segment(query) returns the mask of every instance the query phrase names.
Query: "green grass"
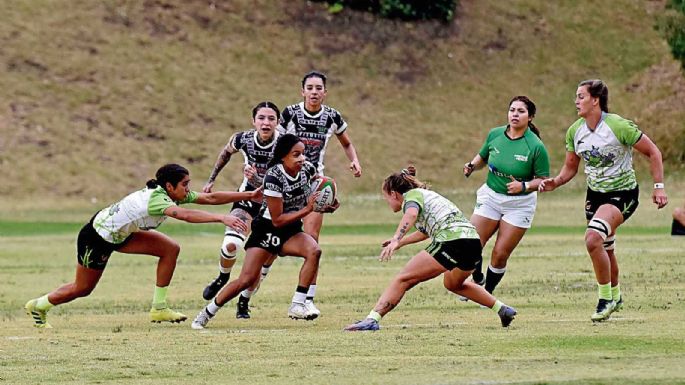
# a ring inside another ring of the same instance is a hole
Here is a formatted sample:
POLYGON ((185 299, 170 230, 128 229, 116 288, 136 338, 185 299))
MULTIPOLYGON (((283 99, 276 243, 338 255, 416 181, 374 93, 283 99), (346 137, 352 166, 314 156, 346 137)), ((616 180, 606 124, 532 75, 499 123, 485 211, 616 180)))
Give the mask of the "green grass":
MULTIPOLYGON (((81 224, 70 220, 72 211, 43 215, 41 221, 30 220, 43 211, 13 209, 13 216, 29 219, 20 231, 6 232, 20 221, 0 220, 0 377, 0 382, 11 384, 59 383, 154 384, 217 383, 286 384, 302 381, 331 384, 367 383, 372 384, 684 384, 685 380, 681 367, 685 354, 685 285, 680 277, 685 271, 683 240, 667 235, 668 213, 656 211, 646 202, 619 232, 618 245, 623 289, 627 306, 607 323, 593 324, 588 320, 597 299, 594 275, 582 241, 582 197, 575 194, 543 195, 534 226, 510 259, 508 272, 496 294, 520 311, 511 328, 502 329, 496 316, 489 310, 461 301, 444 290, 438 278, 411 289, 401 304, 382 321, 382 331, 369 334, 341 332, 343 326, 366 315, 389 281, 421 246, 411 246, 399 251, 390 263, 380 264, 376 259, 381 241, 392 234, 397 217, 380 201, 362 197, 350 197, 378 222, 353 224, 357 212, 350 204, 328 218, 321 242, 324 253, 316 302, 324 315, 314 322, 295 322, 285 316, 301 264, 294 258, 280 258, 253 302, 252 320, 235 320, 233 302, 229 303, 202 333, 185 325, 152 325, 146 320, 152 294, 155 264, 154 257, 114 254, 98 287, 90 296, 53 309, 49 316, 54 329, 42 331, 32 328, 30 319, 21 310, 24 302, 73 279, 75 232, 81 224)), ((199 294, 215 273, 222 226, 177 224, 170 221, 160 228, 177 238, 183 249, 169 294, 172 305, 193 317, 205 303, 199 294)), ((466 197, 460 206, 469 207, 466 197)))

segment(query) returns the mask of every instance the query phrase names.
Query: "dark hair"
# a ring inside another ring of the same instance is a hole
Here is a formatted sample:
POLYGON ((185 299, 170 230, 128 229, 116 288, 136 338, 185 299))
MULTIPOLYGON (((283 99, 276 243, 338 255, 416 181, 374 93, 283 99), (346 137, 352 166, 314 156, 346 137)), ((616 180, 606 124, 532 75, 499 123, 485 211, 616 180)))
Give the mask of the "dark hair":
MULTIPOLYGON (((509 104, 510 107, 513 102, 518 101, 523 102, 526 106, 528 113, 529 117, 534 117, 536 113, 536 107, 534 103, 526 96, 520 95, 512 98, 509 104)), ((541 138, 539 129, 534 125, 532 121, 529 121, 528 125, 534 134, 541 138)))
POLYGON ((325 88, 326 86, 326 82, 327 78, 323 73, 316 71, 311 71, 304 75, 304 76, 302 80, 302 87, 304 90, 305 84, 307 79, 315 77, 322 79, 324 87, 325 88))
POLYGON ((397 173, 393 173, 384 180, 382 188, 388 194, 394 191, 403 194, 412 189, 417 188, 421 188, 428 189, 429 185, 416 179, 416 167, 410 164, 408 167, 397 173))
POLYGON ((273 158, 268 162, 267 168, 270 168, 282 162, 282 159, 291 151, 292 147, 301 141, 297 135, 291 134, 286 134, 281 136, 280 136, 275 146, 273 153, 273 158))
POLYGON ((278 108, 273 102, 267 101, 263 101, 258 104, 253 108, 252 113, 253 120, 254 120, 259 109, 264 108, 268 108, 274 110, 277 116, 277 119, 280 118, 280 112, 278 108))
POLYGON ((609 112, 608 105, 608 101, 609 93, 608 88, 602 80, 598 79, 591 79, 589 80, 585 80, 579 83, 578 87, 587 86, 589 94, 593 97, 598 98, 600 103, 600 108, 603 112, 607 113, 609 112))
POLYGON ((189 171, 184 167, 177 164, 166 164, 157 170, 156 174, 155 179, 151 179, 146 182, 146 186, 149 188, 156 188, 156 186, 160 186, 163 188, 165 188, 167 182, 176 187, 179 182, 187 175, 189 175, 189 171))

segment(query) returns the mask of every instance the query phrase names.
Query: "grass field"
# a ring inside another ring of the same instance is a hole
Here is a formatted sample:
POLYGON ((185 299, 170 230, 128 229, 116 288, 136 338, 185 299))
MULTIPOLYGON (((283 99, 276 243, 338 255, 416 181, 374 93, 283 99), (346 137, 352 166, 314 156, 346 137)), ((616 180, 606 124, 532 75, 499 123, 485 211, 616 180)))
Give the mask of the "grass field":
MULTIPOLYGON (((152 384, 220 383, 259 384, 323 383, 327 384, 685 384, 685 328, 684 239, 669 237, 670 210, 657 211, 645 195, 635 217, 619 232, 618 247, 627 307, 606 323, 594 324, 588 319, 597 300, 592 268, 583 246, 582 195, 571 190, 541 197, 535 225, 511 258, 507 275, 495 294, 519 310, 519 315, 510 328, 502 329, 495 314, 470 303, 461 303, 435 280, 412 289, 399 306, 382 321, 383 330, 370 334, 341 332, 343 326, 366 315, 391 278, 420 246, 409 247, 385 265, 376 260, 380 241, 391 235, 397 219, 375 195, 350 197, 339 213, 329 216, 322 239, 324 253, 317 302, 323 316, 314 322, 292 321, 285 316, 295 284, 300 262, 292 258, 280 258, 253 303, 252 320, 235 320, 233 302, 229 303, 203 332, 191 330, 188 322, 180 325, 149 324, 147 316, 152 294, 155 260, 151 257, 114 254, 100 284, 91 296, 53 309, 49 316, 54 330, 35 330, 21 308, 25 302, 73 278, 75 233, 92 211, 92 206, 66 205, 59 209, 46 201, 33 208, 19 204, 0 203, 0 383, 15 384, 61 383, 152 384)), ((192 318, 202 307, 201 290, 215 272, 222 227, 218 225, 185 225, 170 220, 160 228, 181 242, 182 253, 170 293, 171 304, 192 318)), ((456 192, 450 196, 467 212, 472 211, 472 195, 456 192)))

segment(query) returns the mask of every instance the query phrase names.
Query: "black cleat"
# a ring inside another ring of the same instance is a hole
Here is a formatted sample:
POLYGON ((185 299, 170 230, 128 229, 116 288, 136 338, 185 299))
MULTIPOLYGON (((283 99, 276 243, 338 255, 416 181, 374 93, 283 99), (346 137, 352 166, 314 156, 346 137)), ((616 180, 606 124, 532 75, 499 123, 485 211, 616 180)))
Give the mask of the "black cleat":
POLYGON ((514 319, 517 312, 515 309, 506 305, 503 305, 498 312, 501 321, 502 327, 508 327, 514 319))
POLYGON ((215 297, 218 292, 223 288, 228 281, 228 277, 226 278, 219 276, 207 285, 203 291, 203 297, 205 300, 209 300, 215 297))
POLYGON ((236 318, 237 319, 248 319, 250 318, 250 314, 249 303, 250 299, 242 296, 241 294, 237 303, 236 318))

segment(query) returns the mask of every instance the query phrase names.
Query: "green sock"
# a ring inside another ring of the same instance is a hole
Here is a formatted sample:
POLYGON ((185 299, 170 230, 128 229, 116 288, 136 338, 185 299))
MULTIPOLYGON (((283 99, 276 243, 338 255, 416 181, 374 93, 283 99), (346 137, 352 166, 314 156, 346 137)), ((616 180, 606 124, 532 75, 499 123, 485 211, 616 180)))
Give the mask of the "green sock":
POLYGON ((371 318, 375 320, 376 322, 380 322, 380 321, 382 317, 379 313, 374 310, 372 310, 367 317, 367 318, 371 318))
POLYGON ((620 284, 616 284, 616 286, 612 286, 611 289, 611 293, 612 299, 616 302, 617 302, 621 299, 620 284))
POLYGON ((612 294, 611 285, 610 283, 604 284, 599 284, 598 282, 598 293, 599 299, 602 299, 611 301, 612 299, 612 294))
POLYGON ((166 287, 160 287, 156 286, 155 288, 153 300, 153 308, 158 309, 162 309, 167 307, 166 301, 168 286, 166 287))
POLYGON ((48 294, 45 295, 37 299, 36 307, 38 310, 45 311, 49 311, 54 305, 49 302, 48 298, 48 294))
POLYGON ((497 313, 498 313, 501 308, 504 304, 501 301, 497 300, 496 301, 492 308, 491 309, 497 313))

